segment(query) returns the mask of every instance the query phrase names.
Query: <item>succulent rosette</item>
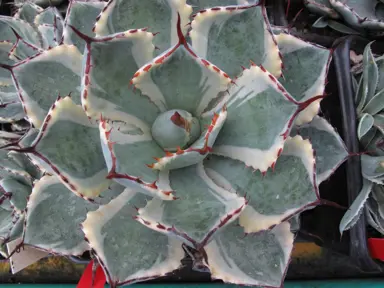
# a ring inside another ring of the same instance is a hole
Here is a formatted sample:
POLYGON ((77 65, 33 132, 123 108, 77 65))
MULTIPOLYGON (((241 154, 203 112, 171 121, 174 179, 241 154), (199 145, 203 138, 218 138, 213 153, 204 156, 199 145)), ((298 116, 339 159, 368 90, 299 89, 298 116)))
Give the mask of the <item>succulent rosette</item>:
POLYGON ((14 181, 4 187, 7 203, 15 198, 14 185, 24 184, 23 204, 4 206, 4 243, 19 235, 24 244, 61 255, 80 255, 89 249, 102 266, 111 286, 128 284, 163 276, 179 268, 184 254, 182 246, 194 248, 205 256, 203 261, 213 278, 238 284, 280 287, 288 265, 294 239, 288 220, 302 211, 320 204, 319 186, 346 158, 348 154, 341 139, 329 123, 317 115, 324 91, 332 51, 303 41, 276 27, 272 32, 263 3, 241 1, 129 0, 112 0, 108 2, 71 0, 64 20, 53 7, 42 9, 30 3, 21 6, 15 18, 0 16, 1 37, 8 37, 1 60, 2 97, 7 94, 21 110, 17 118, 4 104, 7 122, 14 123, 22 117, 33 125, 24 135, 4 142, 4 179, 14 181), (25 163, 45 174, 30 172, 10 159, 10 154, 24 157, 25 163), (17 229, 8 219, 16 220, 17 229))

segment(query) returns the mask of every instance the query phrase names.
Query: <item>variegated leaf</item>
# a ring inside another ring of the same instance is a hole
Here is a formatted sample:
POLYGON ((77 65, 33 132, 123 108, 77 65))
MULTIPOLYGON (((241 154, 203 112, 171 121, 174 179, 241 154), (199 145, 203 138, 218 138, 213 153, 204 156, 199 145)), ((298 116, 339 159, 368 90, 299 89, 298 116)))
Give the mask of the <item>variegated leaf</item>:
MULTIPOLYGON (((299 112, 306 108, 310 103, 309 101, 301 104, 297 103, 284 89, 278 81, 262 67, 253 66, 245 71, 236 81, 236 85, 231 86, 229 90, 229 96, 225 98, 228 111, 228 116, 213 147, 212 153, 241 161, 255 169, 263 172, 273 165, 283 149, 284 143, 289 134, 294 121, 299 112)), ((313 97, 310 101, 314 101, 317 99, 313 97)))
POLYGON ((90 37, 94 37, 96 35, 92 30, 98 16, 107 3, 103 2, 89 2, 73 0, 69 2, 69 4, 64 26, 63 38, 64 44, 72 44, 76 46, 80 52, 84 52, 85 44, 84 40, 77 35, 70 26, 74 27, 82 33, 90 37))
POLYGON ((69 189, 78 195, 88 198, 94 198, 109 187, 110 180, 106 179, 108 173, 101 146, 98 127, 91 123, 80 106, 74 104, 70 97, 65 97, 57 100, 50 110, 43 124, 39 134, 30 147, 23 148, 19 151, 33 155, 49 166, 62 182, 69 189))
POLYGON ((89 249, 88 245, 84 240, 84 235, 81 229, 80 224, 85 220, 87 212, 97 209, 97 205, 90 203, 83 199, 77 196, 66 188, 56 176, 45 176, 35 183, 27 205, 26 222, 26 226, 24 238, 24 243, 54 253, 68 255, 80 255, 84 252, 89 249))
POLYGON ((343 18, 348 24, 354 27, 364 28, 377 30, 378 29, 383 29, 384 27, 383 19, 380 15, 376 14, 376 9, 377 1, 368 0, 328 0, 332 6, 343 18))
POLYGON ((23 183, 20 182, 16 179, 12 177, 9 177, 5 178, 0 181, 0 185, 6 193, 10 193, 12 195, 10 199, 10 202, 14 208, 17 213, 21 214, 24 209, 25 209, 27 205, 27 201, 32 191, 32 187, 23 183))
POLYGON ((43 8, 31 2, 26 2, 19 8, 14 16, 14 18, 19 19, 21 19, 29 23, 30 24, 34 25, 34 21, 36 16, 37 15, 43 11, 43 8))
POLYGON ((129 1, 121 0, 109 0, 108 4, 101 14, 95 25, 95 32, 97 36, 103 36, 133 29, 149 28, 154 32, 159 32, 159 35, 154 39, 154 43, 159 49, 159 53, 163 52, 178 42, 178 37, 176 28, 177 16, 179 13, 181 20, 181 26, 184 34, 186 34, 188 27, 189 17, 192 12, 192 7, 186 4, 186 0, 166 0, 162 1, 142 0, 133 0, 129 1))
POLYGON ((204 170, 202 163, 190 166, 184 168, 162 172, 160 177, 159 186, 165 189, 171 189, 171 186, 177 193, 178 199, 174 201, 162 201, 158 199, 154 199, 148 203, 144 209, 139 209, 139 221, 153 229, 163 233, 175 235, 182 239, 189 245, 200 248, 210 241, 213 233, 235 220, 245 208, 247 204, 247 200, 243 197, 239 196, 235 193, 227 191, 213 182, 208 176, 204 170))
POLYGON ((198 117, 207 110, 212 101, 218 98, 220 92, 226 91, 231 80, 228 75, 211 63, 198 57, 186 41, 181 32, 181 22, 178 21, 179 33, 179 43, 155 59, 147 65, 144 65, 134 76, 132 82, 143 94, 147 96, 160 107, 165 107, 165 110, 176 109, 181 109, 189 112, 198 117))
POLYGON ((34 57, 18 63, 11 68, 13 74, 16 87, 18 87, 19 96, 23 103, 28 117, 35 127, 40 128, 45 117, 58 95, 71 95, 76 104, 80 104, 80 81, 82 56, 75 46, 61 45, 39 54, 34 57), (31 74, 35 77, 30 77, 31 74))
MULTIPOLYGON (((12 151, 8 153, 8 157, 10 158, 17 164, 32 177, 32 178, 37 179, 41 178, 42 174, 40 170, 26 154, 12 151)), ((21 148, 20 142, 23 142, 21 141, 20 140, 19 145, 21 148)))
MULTIPOLYGON (((13 225, 12 221, 14 219, 12 211, 7 210, 0 206, 0 240, 7 240, 12 229, 13 225)), ((2 201, 4 196, 5 195, 1 196, 0 197, 0 201, 2 201)))
POLYGON ((340 234, 341 234, 345 231, 350 229, 351 228, 356 224, 359 219, 361 214, 363 211, 364 205, 370 194, 372 190, 373 184, 373 183, 368 180, 364 179, 363 180, 363 186, 359 194, 354 201, 347 211, 344 215, 340 223, 339 228, 340 234))
POLYGON ((5 123, 14 122, 23 119, 25 116, 24 110, 22 104, 18 101, 14 101, 16 102, 12 102, 0 104, 0 123, 5 123))
POLYGON ((213 241, 205 247, 206 257, 206 264, 210 270, 212 279, 219 279, 227 283, 248 286, 281 287, 288 267, 293 246, 294 236, 290 231, 290 227, 289 223, 285 222, 270 230, 262 231, 260 233, 248 235, 244 237, 244 229, 234 223, 229 225, 217 234, 213 241))
POLYGON ((279 158, 274 166, 274 172, 270 171, 266 174, 258 172, 254 172, 251 168, 245 166, 244 163, 223 157, 211 156, 204 161, 204 165, 210 178, 218 185, 229 191, 237 191, 243 193, 247 193, 250 197, 250 202, 243 213, 240 216, 240 225, 244 226, 247 233, 250 233, 268 229, 286 220, 306 208, 316 205, 319 201, 318 189, 316 180, 315 163, 312 147, 309 140, 303 140, 300 136, 296 136, 285 143, 283 154, 279 158))
POLYGON ((75 28, 74 31, 80 36, 87 40, 86 49, 84 55, 82 82, 82 105, 84 109, 89 117, 99 119, 101 115, 104 118, 125 123, 133 129, 140 129, 145 132, 148 126, 152 124, 160 112, 159 108, 148 98, 134 92, 129 86, 129 82, 139 68, 152 59, 154 47, 152 43, 153 35, 143 30, 131 30, 103 38, 93 39, 83 34, 75 28))
POLYGON ((300 135, 289 139, 285 144, 283 152, 273 167, 274 171, 269 171, 266 173, 254 172, 251 167, 247 167, 241 162, 223 157, 215 156, 211 156, 204 161, 204 165, 209 176, 215 183, 229 191, 237 191, 241 193, 247 193, 250 197, 250 201, 244 212, 240 216, 240 225, 242 225, 247 233, 257 232, 268 229, 286 220, 306 208, 316 205, 319 201, 318 189, 316 180, 315 163, 312 147, 309 140, 303 140, 300 135))
POLYGON ((15 44, 12 48, 9 55, 9 58, 16 62, 19 62, 35 55, 42 52, 42 49, 38 48, 35 46, 23 40, 22 38, 18 37, 16 42, 15 44))
POLYGON ((318 185, 322 182, 329 178, 332 173, 348 158, 349 153, 342 139, 332 126, 325 119, 315 115, 311 123, 298 127, 295 132, 294 135, 298 134, 311 142, 312 146, 316 153, 316 167, 317 181, 318 185))
POLYGON ((0 178, 10 177, 10 176, 27 185, 32 185, 33 180, 30 174, 29 174, 16 162, 8 155, 8 151, 4 150, 0 150, 0 178))
POLYGON ((0 40, 6 40, 15 43, 17 39, 16 33, 23 39, 39 48, 43 47, 42 46, 42 40, 41 36, 32 25, 25 21, 24 20, 0 15, 0 40))
POLYGON ((198 12, 191 23, 192 29, 190 33, 193 48, 199 56, 212 62, 232 77, 238 76, 242 70, 241 66, 247 66, 251 60, 259 65, 263 65, 268 71, 277 77, 280 77, 282 64, 277 45, 273 35, 266 14, 265 6, 256 4, 244 7, 234 6, 220 7, 208 9, 198 12))
POLYGON ((34 20, 34 23, 43 36, 43 43, 45 48, 54 47, 60 44, 62 40, 63 34, 64 25, 64 21, 59 11, 54 7, 50 6, 37 15, 34 20))
MULTIPOLYGON (((281 33, 275 37, 283 60, 283 76, 278 80, 290 94, 299 102, 303 102, 319 95, 323 95, 324 93, 329 64, 331 60, 331 52, 330 50, 304 41, 286 33, 281 33)), ((321 98, 314 102, 306 109, 299 114, 295 122, 299 125, 310 122, 319 111, 321 98)))
POLYGON ((180 242, 150 229, 133 219, 136 211, 133 207, 135 205, 139 207, 145 205, 146 201, 146 197, 142 194, 136 194, 132 189, 126 189, 122 194, 108 204, 100 207, 99 209, 93 212, 89 212, 86 219, 82 225, 85 236, 91 248, 94 252, 99 262, 103 267, 107 277, 110 286, 129 284, 163 276, 180 267, 182 258, 184 258, 184 253, 180 242))

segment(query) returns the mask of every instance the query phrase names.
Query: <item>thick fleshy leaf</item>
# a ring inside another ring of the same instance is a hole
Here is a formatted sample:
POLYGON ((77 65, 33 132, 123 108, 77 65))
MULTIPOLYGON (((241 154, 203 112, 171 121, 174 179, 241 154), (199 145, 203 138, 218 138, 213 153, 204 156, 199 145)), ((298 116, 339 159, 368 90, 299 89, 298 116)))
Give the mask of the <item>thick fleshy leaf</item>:
POLYGON ((164 189, 172 187, 177 192, 178 200, 172 201, 162 201, 154 198, 145 208, 138 211, 140 216, 139 221, 153 229, 163 233, 173 234, 184 240, 188 244, 196 248, 200 248, 210 241, 213 233, 235 220, 245 208, 247 204, 247 200, 243 197, 239 196, 235 193, 227 191, 213 182, 208 176, 204 170, 202 163, 190 166, 184 168, 162 172, 159 184, 160 187, 165 186, 164 189))
POLYGON ((361 155, 362 175, 366 178, 372 181, 375 178, 379 177, 384 176, 384 156, 380 156, 380 157, 377 156, 361 155))
POLYGON ((359 99, 357 110, 359 114, 364 107, 366 103, 367 103, 374 97, 376 89, 378 82, 379 73, 377 65, 372 52, 371 47, 372 42, 366 46, 363 55, 363 73, 362 77, 360 81, 358 92, 359 94, 357 98, 359 99))
POLYGON ((0 105, 0 123, 4 123, 13 122, 23 119, 25 116, 24 110, 22 104, 23 103, 16 101, 18 102, 5 103, 0 105))
POLYGON ((206 257, 206 264, 209 268, 213 279, 219 279, 227 283, 249 286, 256 285, 266 287, 281 287, 288 267, 293 246, 294 236, 290 231, 290 227, 289 223, 285 222, 270 230, 264 231, 244 237, 244 232, 243 228, 233 223, 218 233, 214 240, 205 247, 206 257))
POLYGON ((377 202, 379 215, 383 220, 384 218, 384 187, 381 185, 374 185, 373 189, 372 190, 372 198, 377 202))
POLYGON ((363 186, 359 194, 354 201, 351 206, 348 210, 344 215, 339 225, 339 230, 341 235, 344 231, 351 229, 349 228, 351 228, 356 224, 359 219, 361 214, 363 211, 364 205, 370 194, 373 186, 373 183, 368 180, 364 179, 363 180, 363 186))
POLYGON ((122 194, 108 204, 100 207, 97 211, 87 213, 87 218, 82 225, 85 236, 91 248, 95 253, 98 260, 105 270, 108 281, 111 286, 129 284, 162 276, 176 269, 181 265, 180 261, 185 256, 180 242, 148 228, 133 219, 136 212, 132 205, 141 206, 145 205, 146 199, 143 194, 138 194, 127 188, 122 194))
POLYGON ((382 56, 377 58, 376 59, 376 63, 378 67, 379 72, 378 83, 376 89, 376 93, 377 93, 384 89, 384 57, 382 56))
POLYGON ((178 37, 176 27, 177 19, 177 15, 180 15, 183 34, 187 34, 189 17, 192 12, 192 7, 186 4, 186 0, 166 0, 162 1, 142 0, 133 0, 129 1, 123 0, 110 0, 105 8, 102 12, 95 26, 95 32, 97 36, 104 36, 115 33, 125 31, 129 29, 140 29, 148 27, 154 32, 159 32, 159 35, 154 39, 154 43, 159 49, 159 53, 163 52, 178 42, 178 37))
POLYGON ((108 173, 103 154, 99 136, 99 131, 97 125, 93 125, 89 120, 80 106, 74 104, 70 97, 65 97, 57 100, 50 110, 45 120, 38 136, 33 143, 31 147, 24 148, 19 151, 34 155, 39 158, 49 166, 68 189, 83 197, 90 198, 94 198, 109 187, 110 180, 106 179, 108 173))
MULTIPOLYGON (((10 158, 21 167, 24 171, 28 173, 32 178, 37 179, 41 178, 41 172, 36 165, 34 165, 32 160, 26 154, 12 151, 8 153, 8 157, 10 158)), ((20 142, 19 145, 21 147, 20 142)))
POLYGON ((71 95, 76 104, 80 104, 80 80, 82 56, 75 46, 61 45, 46 51, 30 59, 25 60, 12 67, 12 72, 14 76, 15 84, 19 91, 19 95, 24 105, 29 120, 38 128, 41 126, 44 119, 47 114, 49 109, 55 101, 58 95, 71 95))
MULTIPOLYGON (((7 239, 10 233, 13 226, 13 222, 12 224, 13 219, 13 215, 12 211, 7 210, 1 207, 0 208, 0 239, 3 240, 7 239)), ((2 196, 0 198, 1 199, 4 197, 2 196)))
POLYGON ((371 115, 374 115, 384 109, 384 89, 380 91, 367 103, 367 104, 363 109, 362 113, 367 113, 371 115))
POLYGON ((380 217, 380 215, 378 213, 378 206, 376 202, 371 200, 369 198, 366 204, 367 209, 365 209, 365 214, 367 218, 367 222, 375 229, 380 233, 384 235, 384 219, 380 217))
POLYGON ((228 93, 231 95, 226 97, 227 102, 228 116, 221 130, 213 148, 213 153, 241 161, 257 170, 265 171, 274 163, 281 152, 285 141, 289 133, 294 120, 301 109, 297 102, 289 95, 275 78, 261 67, 251 65, 250 69, 244 70, 243 74, 236 80, 236 85, 231 86, 228 93))
POLYGON ((110 120, 123 122, 135 129, 147 130, 148 125, 152 124, 160 112, 159 108, 149 98, 136 93, 129 86, 129 81, 135 74, 137 69, 152 59, 154 47, 152 43, 153 35, 143 30, 131 30, 103 38, 93 39, 82 34, 78 31, 74 30, 80 36, 87 40, 83 66, 82 89, 82 105, 88 116, 99 119, 102 113, 102 117, 110 120))
MULTIPOLYGON (((286 33, 280 33, 276 38, 280 52, 282 56, 284 68, 283 71, 283 77, 279 78, 279 81, 290 94, 298 101, 303 102, 319 95, 323 95, 325 89, 326 77, 331 59, 331 50, 311 44, 286 33)), ((311 104, 308 108, 301 112, 296 120, 296 124, 300 125, 304 123, 310 122, 319 111, 321 98, 311 104)))
POLYGON ((25 21, 24 20, 0 15, 0 40, 5 40, 10 41, 15 44, 17 38, 16 34, 18 34, 21 38, 30 43, 40 48, 42 47, 42 41, 41 36, 32 25, 25 21))
POLYGON ((36 16, 43 11, 43 8, 31 2, 26 2, 20 7, 14 16, 14 18, 19 19, 21 19, 29 23, 30 24, 34 25, 34 21, 36 16))
POLYGON ((158 188, 156 182, 158 175, 158 171, 150 168, 146 165, 152 161, 152 155, 157 155, 162 156, 164 152, 155 142, 152 137, 149 129, 143 130, 136 134, 129 131, 125 131, 115 127, 103 120, 99 124, 101 142, 106 164, 109 171, 108 178, 112 179, 121 184, 128 187, 134 187, 137 191, 166 200, 174 200, 174 196, 170 190, 166 191, 158 188))
POLYGON ((282 63, 277 45, 271 30, 266 14, 264 5, 253 5, 245 7, 219 7, 212 9, 207 9, 197 13, 191 24, 192 28, 190 32, 190 37, 192 41, 192 47, 196 51, 197 55, 212 62, 232 77, 238 76, 242 70, 241 66, 247 66, 251 60, 259 65, 263 65, 268 71, 277 77, 281 76, 281 69, 282 63))
POLYGON ((43 45, 44 49, 49 49, 58 45, 58 44, 55 33, 55 29, 53 25, 43 24, 42 24, 37 27, 37 28, 42 35, 43 37, 43 45))
POLYGON ((250 233, 268 229, 288 219, 302 210, 317 204, 319 200, 315 169, 315 159, 313 153, 312 147, 309 140, 304 140, 299 136, 292 137, 285 143, 284 150, 274 166, 274 171, 269 171, 264 174, 247 167, 241 162, 227 158, 212 155, 204 161, 204 165, 209 176, 218 185, 229 191, 237 191, 241 193, 247 193, 250 197, 250 201, 244 212, 240 215, 240 225, 244 226, 247 233, 250 233))
POLYGON ((377 30, 378 29, 384 29, 384 23, 382 22, 383 18, 379 17, 379 16, 376 12, 376 6, 378 2, 370 0, 329 0, 330 3, 335 10, 342 15, 343 19, 351 26, 377 30))
POLYGON ((33 180, 31 176, 16 162, 9 156, 8 151, 4 150, 0 150, 0 178, 10 177, 10 176, 15 178, 21 182, 27 185, 32 185, 33 180))
POLYGON ((77 35, 70 26, 74 27, 82 33, 90 37, 94 37, 96 35, 92 30, 98 16, 107 3, 103 2, 92 2, 78 1, 74 0, 69 2, 68 10, 66 16, 64 27, 63 38, 64 44, 73 44, 78 48, 80 52, 84 52, 85 44, 84 40, 77 35))
POLYGON ((328 17, 336 19, 340 18, 339 14, 333 9, 329 2, 329 0, 304 0, 304 3, 307 8, 312 12, 316 14, 319 14, 328 17))
POLYGON ((26 214, 21 214, 16 220, 16 222, 14 223, 9 235, 7 242, 10 242, 22 237, 24 231, 25 215, 26 214))
POLYGON ((360 119, 359 122, 357 132, 359 140, 360 139, 371 129, 374 123, 374 119, 371 114, 364 113, 360 119))
POLYGON ((295 132, 294 135, 298 134, 311 142, 312 146, 316 153, 316 167, 317 181, 318 185, 322 182, 329 178, 330 175, 347 159, 349 154, 342 139, 332 126, 325 119, 318 116, 315 116, 311 123, 298 127, 295 132))
MULTIPOLYGON (((226 6, 243 5, 247 5, 249 4, 247 0, 187 0, 187 3, 193 7, 193 11, 196 12, 205 9, 220 6, 226 6)), ((251 0, 250 2, 255 2, 251 0)))
POLYGON ((0 62, 1 64, 12 65, 14 61, 8 57, 12 49, 13 45, 11 42, 7 41, 0 41, 0 62))
POLYGON ((0 185, 4 190, 7 193, 11 193, 12 195, 10 199, 10 202, 13 206, 17 213, 21 214, 21 212, 25 209, 27 205, 27 201, 32 191, 32 187, 23 183, 19 182, 17 179, 10 177, 6 177, 8 178, 5 178, 0 181, 0 185))
POLYGON ((135 75, 132 81, 136 88, 140 89, 143 94, 148 96, 155 103, 161 102, 166 108, 166 110, 177 109, 185 110, 198 117, 208 108, 211 101, 217 98, 219 93, 227 90, 228 85, 231 81, 228 75, 212 64, 207 61, 196 56, 182 36, 179 43, 171 49, 140 69, 135 75))
POLYGON ((59 254, 72 255, 80 255, 84 252, 89 249, 88 245, 84 240, 84 235, 79 225, 85 220, 87 212, 93 210, 97 209, 97 205, 90 203, 83 199, 77 196, 66 188, 56 176, 43 176, 35 185, 28 201, 26 219, 26 226, 24 238, 24 243, 48 251, 59 254))
POLYGON ((49 47, 54 47, 60 44, 63 36, 64 21, 60 13, 56 8, 51 6, 47 8, 35 17, 34 24, 37 26, 43 37, 44 47, 48 48, 49 47))
POLYGON ((378 129, 383 135, 384 133, 384 115, 383 113, 379 113, 381 114, 378 114, 373 117, 374 121, 373 123, 374 127, 378 129))
POLYGON ((225 106, 219 113, 214 115, 212 119, 208 123, 209 118, 200 120, 203 122, 201 126, 204 126, 204 123, 207 122, 207 127, 198 140, 192 144, 189 148, 183 150, 179 149, 174 153, 167 151, 164 157, 156 158, 156 162, 148 166, 151 168, 157 170, 167 170, 176 169, 199 163, 204 160, 212 149, 215 141, 220 132, 220 131, 224 124, 227 116, 227 112, 225 106))
POLYGON ((42 50, 31 44, 25 41, 21 38, 18 38, 15 44, 11 50, 10 53, 9 58, 15 61, 15 62, 19 62, 35 55, 42 52, 42 50))

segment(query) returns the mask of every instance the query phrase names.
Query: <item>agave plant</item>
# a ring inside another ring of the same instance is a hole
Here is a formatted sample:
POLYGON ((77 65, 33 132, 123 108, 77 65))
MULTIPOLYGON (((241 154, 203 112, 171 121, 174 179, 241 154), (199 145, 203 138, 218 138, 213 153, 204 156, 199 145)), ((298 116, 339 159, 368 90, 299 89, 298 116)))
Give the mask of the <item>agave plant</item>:
POLYGON ((365 31, 376 32, 383 31, 384 27, 384 2, 377 0, 304 0, 304 3, 310 11, 321 16, 315 23, 314 26, 319 28, 328 26, 342 33, 353 34, 365 33, 365 31), (346 25, 345 25, 339 21, 341 18, 346 25))
POLYGON ((370 43, 365 48, 363 56, 362 72, 357 74, 358 81, 354 78, 354 83, 356 110, 358 117, 358 125, 357 134, 360 141, 361 149, 365 154, 361 156, 362 175, 364 179, 363 186, 360 193, 344 216, 340 224, 340 233, 353 227, 357 222, 361 215, 365 215, 370 225, 383 235, 384 233, 384 153, 383 149, 384 137, 384 79, 383 75, 384 69, 384 57, 382 56, 375 58, 372 52, 370 43))
MULTIPOLYGON (((302 211, 320 204, 318 186, 349 156, 341 139, 329 123, 317 115, 324 92, 331 51, 296 38, 282 30, 272 33, 263 3, 228 1, 215 8, 219 1, 187 1, 112 0, 108 2, 90 1, 70 1, 64 21, 53 7, 42 9, 30 3, 21 6, 14 18, 0 16, 0 34, 8 45, 1 57, 2 97, 5 104, 3 121, 13 122, 24 116, 32 126, 24 135, 4 134, 1 166, 3 194, 0 237, 5 245, 14 238, 24 245, 59 255, 80 255, 89 249, 103 268, 111 286, 128 284, 163 276, 180 267, 184 252, 182 247, 191 247, 203 256, 194 267, 210 271, 212 278, 238 284, 280 287, 288 265, 294 239, 288 221, 302 211), (11 111, 7 100, 19 105, 21 117, 11 111)), ((4 251, 10 257, 15 251, 4 251)))

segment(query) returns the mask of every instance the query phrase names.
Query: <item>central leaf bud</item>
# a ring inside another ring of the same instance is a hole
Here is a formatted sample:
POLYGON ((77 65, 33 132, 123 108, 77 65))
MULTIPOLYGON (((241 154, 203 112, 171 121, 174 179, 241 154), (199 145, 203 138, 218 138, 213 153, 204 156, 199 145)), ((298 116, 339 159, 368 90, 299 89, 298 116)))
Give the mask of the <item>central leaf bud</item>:
POLYGON ((183 149, 188 147, 197 140, 201 133, 199 120, 191 115, 189 112, 182 110, 174 109, 176 110, 170 110, 159 115, 154 122, 152 126, 151 132, 154 139, 163 149, 172 152, 177 150, 177 146, 183 149))

